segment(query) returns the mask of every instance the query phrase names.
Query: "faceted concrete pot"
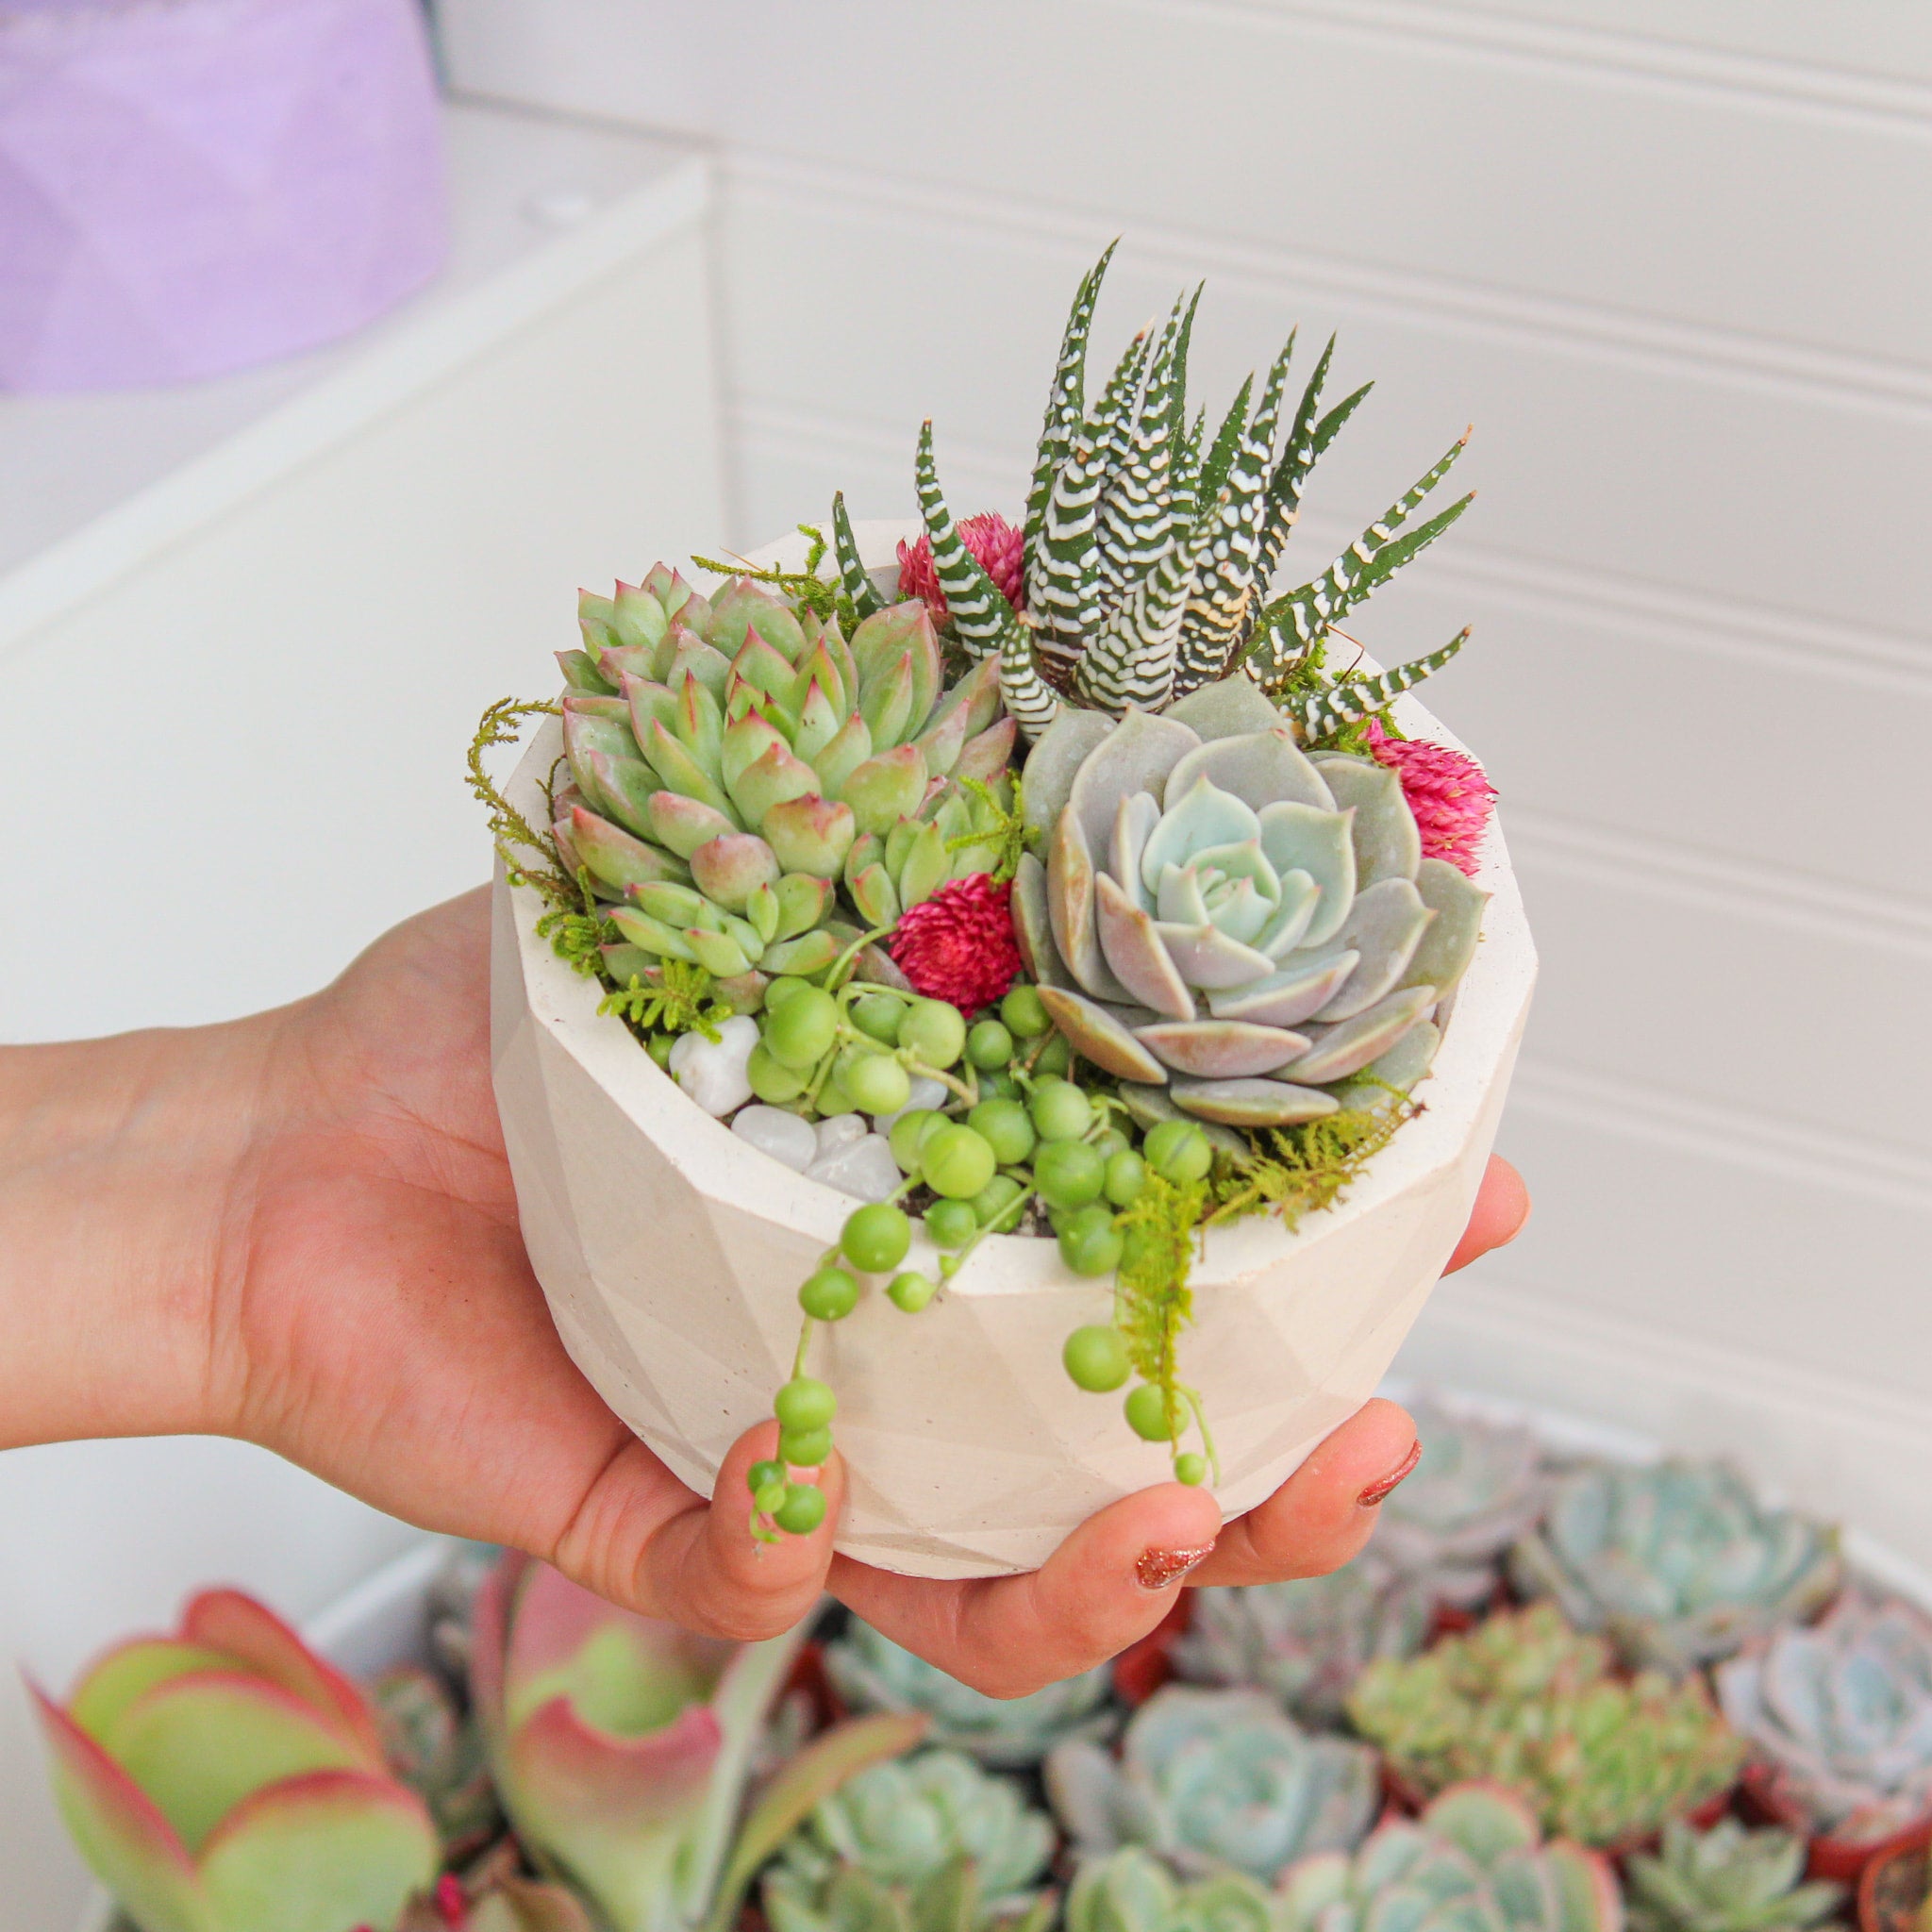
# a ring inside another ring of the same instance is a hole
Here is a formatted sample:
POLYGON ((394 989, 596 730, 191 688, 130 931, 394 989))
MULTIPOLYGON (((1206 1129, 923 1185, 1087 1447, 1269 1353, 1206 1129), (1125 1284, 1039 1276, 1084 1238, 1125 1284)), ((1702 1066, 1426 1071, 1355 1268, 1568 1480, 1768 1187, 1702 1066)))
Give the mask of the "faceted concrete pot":
MULTIPOLYGON (((492 1002, 494 1080, 528 1249, 566 1348, 608 1403, 689 1486, 708 1494, 730 1442, 763 1417, 791 1364, 800 1320, 795 1290, 838 1235, 852 1201, 766 1157, 695 1107, 615 1019, 597 1017, 600 988, 574 973, 533 930, 542 907, 531 891, 511 891, 499 869, 493 899, 492 1002)), ((1213 1232, 1192 1277, 1195 1322, 1181 1342, 1185 1378, 1203 1392, 1224 1465, 1217 1499, 1229 1517, 1263 1501, 1377 1386, 1463 1229, 1489 1156, 1532 991, 1536 958, 1500 832, 1492 829, 1478 883, 1491 893, 1478 955, 1454 997, 1434 1073, 1416 1091, 1426 1110, 1401 1130, 1338 1208, 1305 1218, 1297 1233, 1262 1218, 1213 1232)), ((1059 1365, 1068 1330, 1108 1314, 1110 1285, 1067 1274, 1050 1240, 995 1237, 918 1316, 902 1314, 872 1282, 854 1314, 815 1338, 809 1366, 839 1391, 837 1435, 850 1483, 838 1547, 857 1559, 907 1574, 942 1578, 1036 1568, 1079 1521, 1120 1496, 1170 1478, 1166 1448, 1132 1437, 1117 1398, 1079 1392, 1059 1365)), ((508 795, 534 824, 543 822, 541 781, 561 755, 560 730, 549 724, 518 767, 508 795)), ((866 563, 884 571, 907 525, 858 525, 866 563)), ((1456 741, 1407 697, 1395 711, 1408 734, 1456 741)), ((802 563, 802 539, 759 552, 757 562, 802 563)), ((917 1240, 910 1264, 933 1271, 937 1257, 917 1240)))
POLYGON ((438 95, 418 0, 0 0, 0 390, 57 391, 175 383, 218 375, 330 341, 372 321, 427 280, 443 260, 446 226, 438 95))

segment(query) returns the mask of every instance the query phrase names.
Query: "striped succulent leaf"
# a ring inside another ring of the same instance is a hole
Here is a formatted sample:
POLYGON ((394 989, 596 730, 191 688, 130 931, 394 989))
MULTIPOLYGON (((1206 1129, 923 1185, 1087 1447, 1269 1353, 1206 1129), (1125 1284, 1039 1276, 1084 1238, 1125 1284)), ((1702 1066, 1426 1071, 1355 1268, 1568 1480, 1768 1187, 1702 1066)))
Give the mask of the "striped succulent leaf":
POLYGON ((1468 442, 1467 431, 1422 478, 1338 557, 1322 575, 1274 601, 1260 612, 1247 658, 1253 673, 1265 687, 1274 684, 1323 639, 1329 627, 1453 524, 1474 499, 1473 491, 1401 537, 1395 536, 1409 515, 1445 475, 1468 442))
POLYGON ((1187 432, 1176 451, 1174 465, 1172 513, 1177 525, 1186 526, 1193 522, 1196 508, 1202 450, 1206 425, 1206 410, 1204 407, 1196 412, 1191 428, 1187 432))
MULTIPOLYGON (((1024 527, 1025 547, 1029 559, 1042 557, 1042 539, 1057 472, 1084 416, 1084 374, 1092 316, 1105 274, 1119 241, 1116 237, 1080 284, 1066 325, 1045 413, 1028 496, 1024 527)), ((1025 598, 1030 608, 1037 605, 1037 590, 1029 573, 1025 598)))
POLYGON ((1180 694, 1226 674, 1249 631, 1260 588, 1257 569, 1261 522, 1286 378, 1294 345, 1292 333, 1266 377, 1260 402, 1236 440, 1225 478, 1207 525, 1196 526, 1195 567, 1181 629, 1174 690, 1180 694))
POLYGON ((1305 389, 1269 485, 1266 512, 1261 523, 1257 577, 1264 590, 1271 581, 1288 538, 1299 515, 1302 491, 1310 470, 1327 445, 1374 385, 1366 383, 1324 416, 1318 415, 1319 403, 1332 359, 1336 339, 1331 335, 1305 389))
POLYGON ((835 558, 841 586, 853 604, 857 617, 861 620, 885 607, 860 558, 842 491, 837 491, 833 500, 832 518, 835 558))
POLYGON ((1104 613, 1111 617, 1129 588, 1142 580, 1165 554, 1174 522, 1171 506, 1172 471, 1176 446, 1180 376, 1176 351, 1192 305, 1183 296, 1176 304, 1152 350, 1145 384, 1123 459, 1109 473, 1103 494, 1098 540, 1104 613))
POLYGON ((1471 633, 1468 626, 1439 650, 1376 675, 1349 678, 1324 691, 1287 692, 1277 701, 1293 717, 1306 740, 1319 739, 1385 709, 1395 698, 1447 664, 1458 652, 1471 633))
POLYGON ((933 452, 930 420, 921 429, 916 464, 916 487, 923 518, 931 544, 934 568, 943 592, 953 631, 974 658, 983 658, 1002 651, 1008 634, 1020 626, 1011 606, 961 541, 939 486, 933 452))
POLYGON ((1134 586, 1075 666, 1075 688, 1085 704, 1117 714, 1129 705, 1153 712, 1164 708, 1174 692, 1181 625, 1186 613, 1193 547, 1184 531, 1171 526, 1162 554, 1134 586))
POLYGON ((1224 484, 1248 422, 1253 387, 1253 375, 1246 377, 1200 462, 1196 479, 1196 503, 1202 509, 1215 501, 1224 484))
POLYGON ((1097 446, 1083 433, 1074 441, 1055 474, 1037 560, 1029 572, 1028 608, 1037 623, 1040 650, 1069 670, 1099 631, 1101 617, 1097 533, 1099 499, 1104 479, 1097 446))

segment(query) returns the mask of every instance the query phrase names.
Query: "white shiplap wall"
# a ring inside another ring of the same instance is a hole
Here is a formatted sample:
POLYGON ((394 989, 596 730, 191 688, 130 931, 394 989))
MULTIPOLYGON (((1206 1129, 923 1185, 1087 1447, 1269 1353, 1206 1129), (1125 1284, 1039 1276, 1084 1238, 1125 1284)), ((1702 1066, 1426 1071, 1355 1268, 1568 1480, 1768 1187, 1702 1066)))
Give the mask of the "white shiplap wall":
POLYGON ((1932 13, 1918 4, 1813 6, 1795 0, 1529 0, 1490 8, 1383 0, 829 0, 658 9, 625 0, 444 0, 458 85, 707 137, 720 151, 724 342, 741 543, 822 512, 836 484, 863 516, 907 511, 912 429, 932 414, 956 508, 1016 497, 1065 300, 1105 238, 1124 232, 1098 337, 1111 342, 1199 273, 1210 279, 1196 351, 1206 394, 1224 394, 1299 319, 1306 339, 1341 331, 1340 382, 1377 376, 1377 394, 1324 464, 1297 548, 1309 574, 1473 419, 1473 514, 1360 620, 1378 656, 1410 656, 1474 621, 1475 643, 1431 694, 1499 781, 1545 958, 1543 988, 1505 1142, 1536 1187, 1538 1218, 1518 1246, 1439 1295, 1405 1365, 1644 1425, 1692 1446, 1736 1442, 1772 1478, 1932 1557, 1932 1157, 1922 994, 1932 964, 1930 547, 1922 538, 1932 491, 1932 13))

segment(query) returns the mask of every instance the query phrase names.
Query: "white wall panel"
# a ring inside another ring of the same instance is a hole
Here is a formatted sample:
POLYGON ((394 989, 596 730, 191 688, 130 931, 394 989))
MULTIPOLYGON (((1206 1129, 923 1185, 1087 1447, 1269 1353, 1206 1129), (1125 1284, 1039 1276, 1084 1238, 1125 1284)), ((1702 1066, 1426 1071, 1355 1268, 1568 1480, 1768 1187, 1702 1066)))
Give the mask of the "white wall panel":
POLYGON ((1925 360, 1925 267, 1897 261, 1899 238, 1932 228, 1932 177, 1924 130, 1894 115, 1791 112, 1788 101, 1746 89, 1689 88, 1605 61, 1544 58, 1418 32, 1413 12, 1156 0, 929 0, 918 7, 841 0, 803 9, 765 0, 722 0, 665 36, 605 0, 458 0, 446 12, 456 71, 464 85, 646 122, 691 125, 725 142, 1091 211, 1103 224, 1165 226, 1319 252, 1457 286, 1514 291, 1908 363, 1925 360))

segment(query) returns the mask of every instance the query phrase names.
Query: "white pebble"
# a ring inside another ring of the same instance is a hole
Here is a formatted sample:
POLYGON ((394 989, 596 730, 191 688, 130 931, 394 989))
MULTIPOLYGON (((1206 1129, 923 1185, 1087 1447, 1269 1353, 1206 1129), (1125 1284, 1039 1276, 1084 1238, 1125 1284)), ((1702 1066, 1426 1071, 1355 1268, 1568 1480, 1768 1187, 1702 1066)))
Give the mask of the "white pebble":
POLYGON ((836 1154, 816 1159, 807 1171, 808 1176, 862 1201, 876 1202, 888 1200, 904 1182, 886 1138, 871 1133, 836 1154))
POLYGON ((757 1105, 741 1108, 732 1121, 732 1131, 795 1172, 804 1173, 817 1157, 816 1138, 810 1124, 796 1115, 770 1106, 757 1105))
POLYGON ((913 1076, 909 1084, 909 1097, 905 1107, 892 1113, 875 1117, 874 1125, 877 1131, 886 1134, 904 1113, 917 1109, 941 1109, 948 1098, 949 1091, 942 1083, 929 1076, 913 1076))
POLYGON ((828 1158, 855 1144, 864 1137, 868 1130, 864 1117, 855 1111, 827 1118, 818 1123, 816 1129, 816 1150, 818 1158, 828 1158))
POLYGON ((754 1097, 748 1075, 749 1057, 760 1039, 756 1020, 739 1014, 722 1024, 718 1041, 707 1041, 699 1031, 684 1032, 674 1044, 669 1055, 669 1071, 691 1098, 708 1114, 723 1118, 754 1097))

